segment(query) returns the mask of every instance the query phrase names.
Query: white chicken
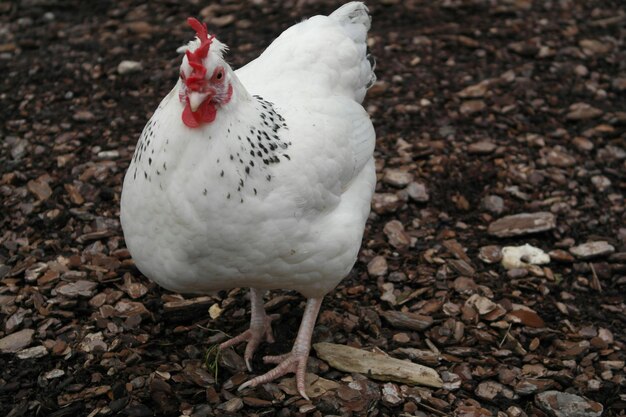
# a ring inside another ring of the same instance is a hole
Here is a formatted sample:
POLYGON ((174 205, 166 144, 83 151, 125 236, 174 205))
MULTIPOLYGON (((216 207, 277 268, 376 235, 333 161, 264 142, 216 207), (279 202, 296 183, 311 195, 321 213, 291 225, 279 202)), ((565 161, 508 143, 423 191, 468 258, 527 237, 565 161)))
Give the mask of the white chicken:
POLYGON ((376 136, 368 114, 361 105, 368 87, 376 80, 365 44, 371 20, 366 5, 351 1, 328 16, 315 16, 286 30, 258 58, 234 72, 223 58, 226 47, 207 32, 206 26, 191 17, 188 21, 198 36, 188 44, 180 69, 180 78, 171 92, 164 98, 142 133, 124 181, 121 202, 121 220, 127 246, 138 268, 145 276, 167 289, 182 293, 204 293, 236 287, 250 287, 251 319, 249 330, 219 346, 223 348, 247 341, 244 357, 249 368, 254 351, 263 340, 272 342, 271 317, 264 312, 262 297, 264 289, 294 289, 307 298, 306 309, 291 353, 263 358, 277 367, 244 383, 241 388, 265 383, 290 372, 295 372, 298 391, 306 399, 304 379, 313 328, 324 296, 348 274, 356 261, 376 181, 373 154, 376 136))

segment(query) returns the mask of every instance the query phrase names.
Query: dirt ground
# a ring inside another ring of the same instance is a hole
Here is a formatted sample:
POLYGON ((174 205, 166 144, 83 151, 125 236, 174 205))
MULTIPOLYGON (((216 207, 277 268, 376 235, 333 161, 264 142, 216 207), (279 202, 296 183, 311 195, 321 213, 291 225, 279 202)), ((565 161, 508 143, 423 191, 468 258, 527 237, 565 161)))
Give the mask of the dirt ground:
MULTIPOLYGON (((245 288, 208 297, 182 297, 159 288, 139 274, 125 248, 118 217, 122 179, 143 126, 176 79, 181 56, 174 51, 192 36, 184 20, 189 16, 201 17, 230 49, 228 60, 237 68, 255 57, 281 32, 304 17, 333 11, 339 3, 327 1, 274 2, 118 1, 25 0, 0 2, 0 416, 327 416, 574 416, 556 399, 565 396, 582 409, 580 416, 603 415, 626 415, 626 233, 624 191, 626 187, 626 14, 622 1, 441 0, 368 2, 373 18, 370 48, 377 61, 378 80, 365 101, 378 133, 376 154, 379 181, 359 260, 351 274, 324 300, 313 343, 330 342, 383 353, 435 368, 444 382, 443 388, 416 387, 395 381, 379 381, 333 368, 313 351, 308 366, 318 389, 310 402, 297 396, 291 376, 238 394, 237 387, 250 376, 242 362, 242 346, 215 358, 212 346, 246 328, 250 312, 245 288), (550 262, 539 265, 501 263, 503 247, 529 244, 549 254, 550 262)), ((283 314, 274 326, 279 344, 262 345, 255 358, 255 371, 267 370, 260 357, 288 351, 296 333, 305 301, 297 293, 268 293, 268 311, 283 314)))

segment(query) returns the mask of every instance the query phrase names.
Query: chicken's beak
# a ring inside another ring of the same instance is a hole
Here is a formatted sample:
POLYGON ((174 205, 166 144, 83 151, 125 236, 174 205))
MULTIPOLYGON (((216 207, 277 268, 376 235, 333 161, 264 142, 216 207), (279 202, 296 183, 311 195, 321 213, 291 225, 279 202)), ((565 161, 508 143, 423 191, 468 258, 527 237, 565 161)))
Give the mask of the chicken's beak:
POLYGON ((196 112, 198 108, 205 100, 211 96, 211 93, 191 92, 189 95, 189 104, 192 111, 192 112, 196 112))

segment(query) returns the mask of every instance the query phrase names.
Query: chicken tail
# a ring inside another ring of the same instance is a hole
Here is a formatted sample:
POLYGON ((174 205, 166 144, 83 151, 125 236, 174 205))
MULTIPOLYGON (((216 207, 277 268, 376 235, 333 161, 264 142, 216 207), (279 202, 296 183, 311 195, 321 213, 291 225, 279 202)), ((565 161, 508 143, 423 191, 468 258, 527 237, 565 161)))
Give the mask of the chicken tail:
POLYGON ((356 1, 345 4, 328 16, 339 22, 349 38, 351 38, 362 53, 362 59, 360 65, 359 89, 363 91, 363 98, 366 90, 374 84, 376 80, 376 76, 374 72, 375 66, 375 59, 369 52, 367 44, 367 33, 371 26, 371 18, 367 6, 361 2, 356 1))

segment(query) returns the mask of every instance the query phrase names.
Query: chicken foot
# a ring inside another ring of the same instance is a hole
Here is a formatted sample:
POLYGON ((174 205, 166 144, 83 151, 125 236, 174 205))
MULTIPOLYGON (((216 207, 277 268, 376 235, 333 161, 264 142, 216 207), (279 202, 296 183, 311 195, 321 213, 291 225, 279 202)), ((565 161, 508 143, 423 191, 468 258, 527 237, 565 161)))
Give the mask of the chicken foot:
POLYGON ((246 382, 239 387, 240 390, 269 382, 279 377, 291 372, 296 373, 296 384, 299 394, 304 398, 308 400, 305 390, 305 378, 307 363, 311 346, 311 340, 314 327, 322 302, 322 298, 309 298, 307 302, 297 337, 290 353, 276 356, 267 356, 263 358, 266 363, 273 363, 278 365, 275 368, 262 375, 256 377, 246 382))
POLYGON ((271 326, 271 322, 280 316, 277 314, 267 315, 264 309, 262 292, 254 288, 250 288, 251 308, 251 316, 249 329, 237 336, 227 341, 220 344, 219 348, 222 350, 226 348, 240 343, 246 341, 247 343, 244 355, 244 360, 249 371, 252 372, 251 363, 253 355, 260 343, 264 340, 269 343, 273 343, 274 339, 271 326))

